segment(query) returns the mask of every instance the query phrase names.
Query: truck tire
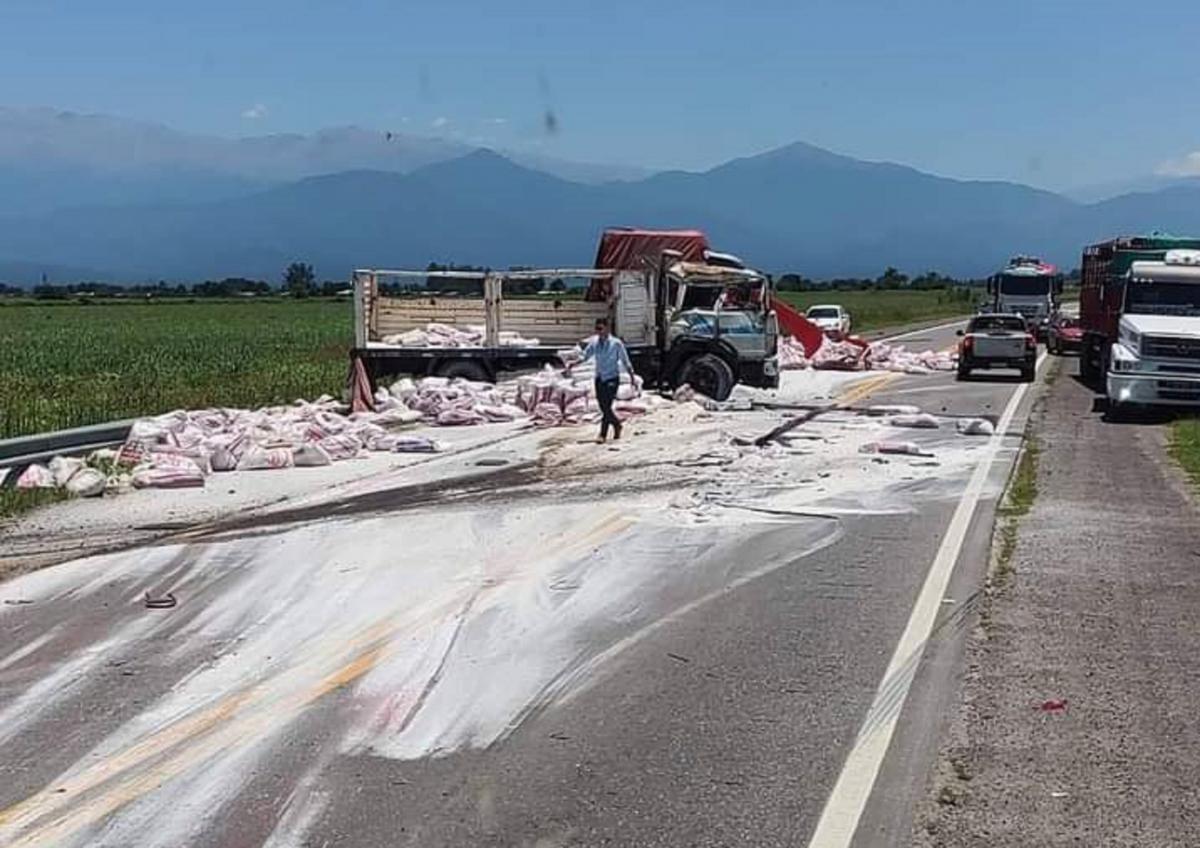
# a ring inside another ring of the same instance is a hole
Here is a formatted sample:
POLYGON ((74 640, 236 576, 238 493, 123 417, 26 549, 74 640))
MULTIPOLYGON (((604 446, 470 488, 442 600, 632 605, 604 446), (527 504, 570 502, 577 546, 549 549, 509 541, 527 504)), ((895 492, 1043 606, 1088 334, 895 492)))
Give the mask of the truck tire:
POLYGON ((685 362, 678 372, 677 386, 686 383, 699 393, 718 401, 725 401, 731 393, 735 382, 735 376, 729 365, 722 358, 710 353, 695 355, 685 362))
POLYGON ((1021 377, 1023 382, 1033 382, 1036 374, 1036 366, 1027 366, 1021 369, 1021 377))
POLYGON ((435 369, 435 375, 443 377, 464 379, 477 382, 489 382, 493 381, 483 364, 467 359, 456 359, 442 362, 435 369))
POLYGON ((969 380, 971 373, 970 366, 962 364, 961 360, 956 370, 956 381, 965 381, 969 380))
POLYGON ((1098 352, 1093 337, 1086 336, 1081 346, 1079 362, 1079 374, 1082 381, 1090 387, 1096 388, 1100 375, 1095 362, 1098 352))

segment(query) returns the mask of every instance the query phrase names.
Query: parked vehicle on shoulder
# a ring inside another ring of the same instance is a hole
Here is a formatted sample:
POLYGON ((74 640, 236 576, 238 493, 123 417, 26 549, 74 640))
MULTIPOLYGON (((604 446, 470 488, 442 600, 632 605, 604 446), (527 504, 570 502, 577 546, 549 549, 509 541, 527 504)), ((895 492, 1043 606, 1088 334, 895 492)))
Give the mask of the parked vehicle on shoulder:
POLYGON ((1036 337, 1029 331, 1025 318, 1017 314, 981 314, 972 318, 965 330, 959 330, 960 341, 957 380, 967 380, 975 370, 990 370, 996 368, 1006 368, 1019 370, 1023 380, 1028 382, 1034 380, 1037 352, 1036 337))
POLYGON ((1081 320, 1084 332, 1079 372, 1085 380, 1104 387, 1110 416, 1135 406, 1200 406, 1200 240, 1153 235, 1115 239, 1088 247, 1082 257, 1081 320))
POLYGON ((1048 354, 1061 355, 1067 352, 1078 352, 1081 348, 1083 336, 1083 331, 1078 318, 1059 314, 1053 318, 1048 326, 1046 343, 1048 354))
POLYGON ((807 311, 805 316, 808 320, 822 329, 826 335, 836 338, 844 337, 850 333, 852 324, 849 312, 842 305, 832 304, 812 305, 807 311))

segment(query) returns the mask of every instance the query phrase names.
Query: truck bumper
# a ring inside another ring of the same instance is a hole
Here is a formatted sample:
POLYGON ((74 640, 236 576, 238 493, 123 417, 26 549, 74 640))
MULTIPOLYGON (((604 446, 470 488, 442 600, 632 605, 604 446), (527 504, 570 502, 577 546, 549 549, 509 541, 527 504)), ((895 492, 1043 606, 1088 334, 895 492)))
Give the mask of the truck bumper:
POLYGON ((761 360, 743 360, 740 364, 738 376, 738 382, 752 387, 769 389, 778 388, 780 371, 777 357, 771 356, 761 360))
POLYGON ((1194 376, 1158 373, 1137 373, 1108 371, 1106 382, 1106 394, 1110 401, 1119 404, 1178 406, 1200 406, 1200 376, 1194 376))

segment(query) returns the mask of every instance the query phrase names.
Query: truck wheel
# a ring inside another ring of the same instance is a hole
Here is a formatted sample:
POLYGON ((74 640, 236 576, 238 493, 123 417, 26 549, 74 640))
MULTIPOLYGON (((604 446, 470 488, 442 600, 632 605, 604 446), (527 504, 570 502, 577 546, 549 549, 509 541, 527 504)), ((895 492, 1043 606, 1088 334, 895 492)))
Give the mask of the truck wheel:
POLYGON ((1096 388, 1100 377, 1100 373, 1095 364, 1095 357, 1099 356, 1096 346, 1092 339, 1086 338, 1081 347, 1079 363, 1079 373, 1083 382, 1092 388, 1096 388))
POLYGON ((971 371, 969 367, 964 367, 960 365, 957 369, 956 376, 956 381, 967 381, 970 377, 971 371))
POLYGON ((724 360, 713 354, 700 354, 686 361, 678 373, 677 384, 687 383, 699 393, 718 401, 725 401, 731 393, 735 382, 735 377, 731 368, 724 360))
POLYGON ((1033 382, 1035 378, 1035 366, 1028 366, 1021 369, 1021 377, 1023 382, 1033 382))
POLYGON ((493 382, 485 367, 480 363, 469 360, 449 360, 438 365, 435 370, 436 376, 464 379, 477 382, 493 382))

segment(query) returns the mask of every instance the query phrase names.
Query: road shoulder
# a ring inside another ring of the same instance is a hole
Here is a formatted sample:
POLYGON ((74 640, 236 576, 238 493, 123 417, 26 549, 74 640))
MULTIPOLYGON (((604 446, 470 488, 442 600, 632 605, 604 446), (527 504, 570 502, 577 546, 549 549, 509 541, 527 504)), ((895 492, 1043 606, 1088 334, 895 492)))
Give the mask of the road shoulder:
MULTIPOLYGON (((1189 845, 1200 823, 1200 793, 1195 788, 1200 765, 1189 742, 1200 734, 1200 720, 1192 706, 1200 695, 1200 632, 1193 625, 1200 598, 1198 513, 1181 475, 1169 466, 1161 427, 1106 424, 1092 410, 1092 393, 1064 373, 1031 419, 1040 445, 1036 501, 1020 520, 1007 558, 994 558, 989 586, 968 651, 962 697, 915 824, 914 844, 928 847, 989 845, 1189 845)), ((996 535, 996 548, 1006 546, 1002 529, 996 535)))

